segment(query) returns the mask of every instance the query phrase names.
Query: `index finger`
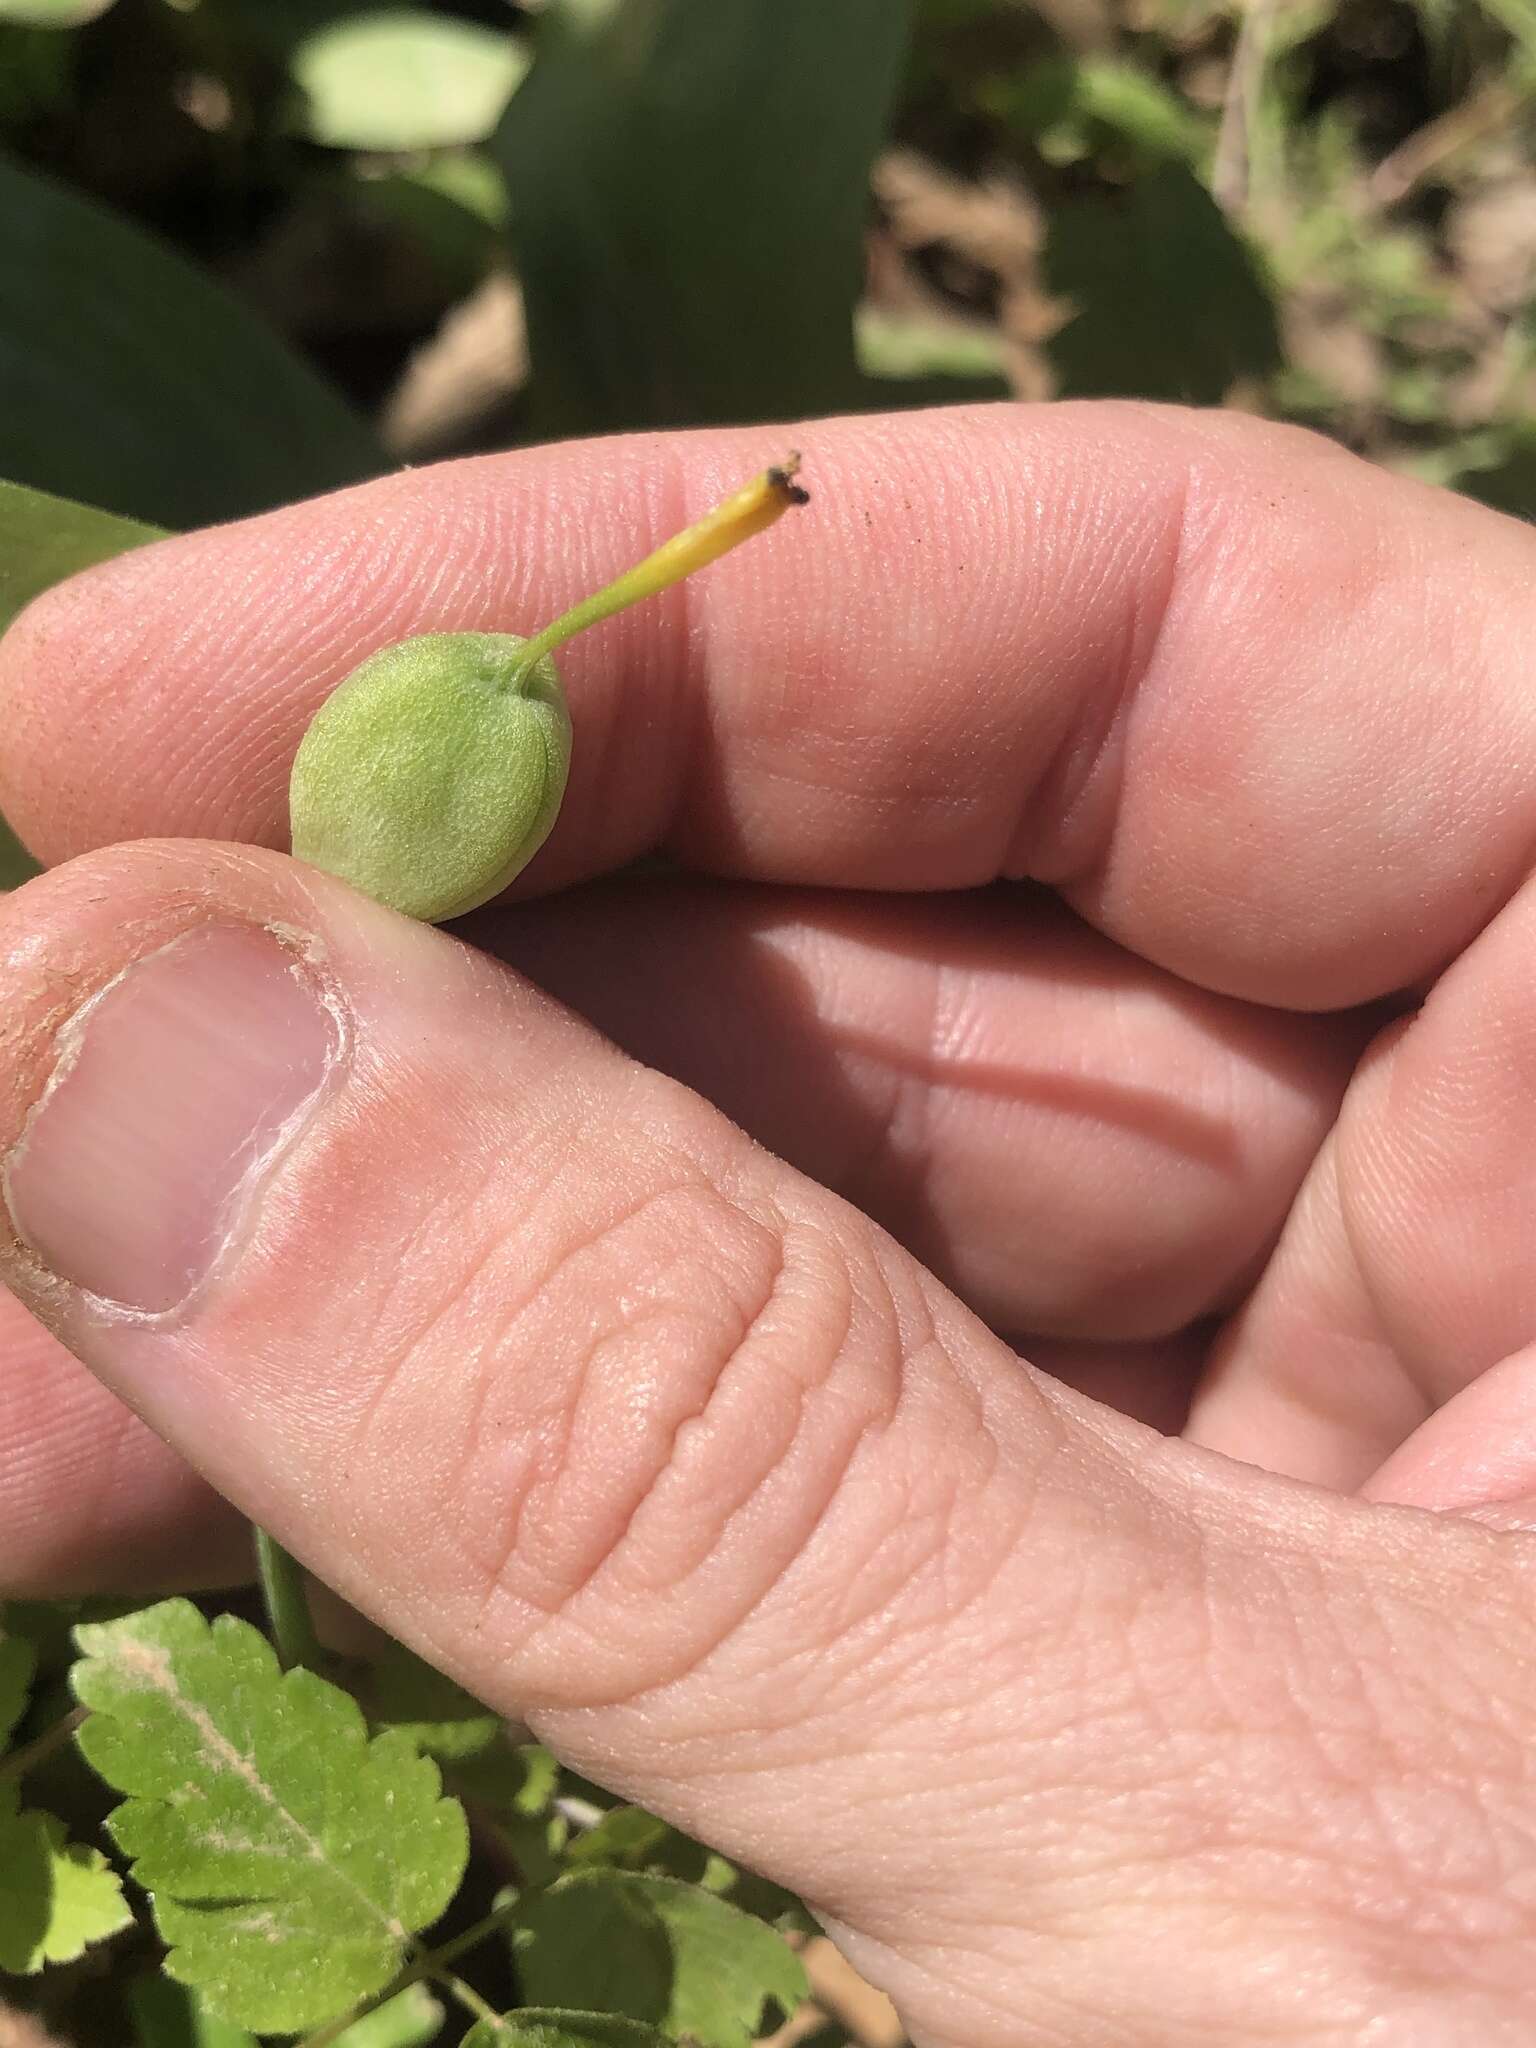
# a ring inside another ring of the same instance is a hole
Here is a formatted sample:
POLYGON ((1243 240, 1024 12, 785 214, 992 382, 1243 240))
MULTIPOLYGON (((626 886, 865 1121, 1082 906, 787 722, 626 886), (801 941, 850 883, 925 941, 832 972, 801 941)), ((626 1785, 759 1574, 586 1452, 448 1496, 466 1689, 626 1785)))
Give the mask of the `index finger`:
POLYGON ((1433 974, 1492 914, 1525 874, 1536 817, 1536 698, 1525 677, 1535 539, 1517 522, 1377 470, 1314 437, 1229 415, 1106 404, 979 408, 779 429, 630 437, 443 464, 126 556, 42 598, 0 643, 0 804, 47 861, 118 839, 170 833, 286 844, 287 769, 309 715, 358 660, 388 641, 422 630, 535 630, 797 440, 814 506, 684 586, 596 629, 562 654, 576 733, 570 793, 527 886, 552 888, 662 847, 717 874, 852 887, 952 890, 1006 877, 1048 881, 1119 941, 1203 984, 1266 1001, 1319 1008, 1360 1001, 1433 974))

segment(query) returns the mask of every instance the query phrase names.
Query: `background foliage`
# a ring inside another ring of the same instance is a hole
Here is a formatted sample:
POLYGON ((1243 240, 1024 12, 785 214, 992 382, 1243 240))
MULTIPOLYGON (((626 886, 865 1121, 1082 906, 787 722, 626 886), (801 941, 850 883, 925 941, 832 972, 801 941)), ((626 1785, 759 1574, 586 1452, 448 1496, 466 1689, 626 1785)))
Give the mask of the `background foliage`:
MULTIPOLYGON (((566 434, 995 396, 1125 395, 1238 406, 1315 426, 1377 460, 1536 515, 1536 0, 351 0, 0 0, 0 625, 57 577, 172 528, 237 516, 409 462, 566 434)), ((805 1980, 783 1937, 811 1931, 797 1903, 556 1766, 443 1681, 389 1645, 283 1677, 246 1595, 141 1613, 17 1606, 0 1614, 0 2038, 162 2048, 250 2048, 254 2028, 376 2048, 465 2039, 533 2048, 737 2048, 799 2004, 805 1980), (167 1793, 196 1781, 222 1825, 201 1838, 167 1793), (402 1802, 418 1816, 407 1843, 384 1816, 402 1802), (257 1781, 304 1834, 282 1833, 257 1781)), ((889 2013, 864 2020, 828 2001, 796 2039, 891 2043, 889 2013)), ((0 820, 0 887, 29 866, 0 820)))

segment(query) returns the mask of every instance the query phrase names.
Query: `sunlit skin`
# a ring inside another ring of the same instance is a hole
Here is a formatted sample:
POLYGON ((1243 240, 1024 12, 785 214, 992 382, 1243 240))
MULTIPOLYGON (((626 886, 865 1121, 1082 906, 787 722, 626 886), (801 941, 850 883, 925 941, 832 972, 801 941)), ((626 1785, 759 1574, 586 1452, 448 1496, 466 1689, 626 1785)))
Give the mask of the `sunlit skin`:
MULTIPOLYGON (((286 857, 288 765, 314 709, 367 651, 416 632, 506 631, 561 614, 774 455, 781 430, 632 438, 442 465, 127 556, 40 600, 0 645, 0 805, 55 871, 0 904, 0 1146, 19 1202, 48 1191, 47 1130, 107 1144, 119 1112, 110 1039, 16 1169, 61 1023, 99 988, 213 926, 250 1007, 285 989, 272 930, 334 1006, 345 1052, 187 1300, 149 1318, 107 1310, 9 1243, 11 1285, 0 1329, 0 1590, 38 1594, 212 1583, 243 1568, 250 1517, 356 1605, 588 1772, 806 1895, 926 2048, 1232 2043, 1232 2048, 1515 2048, 1536 2009, 1536 1266, 1536 702, 1528 677, 1536 534, 1284 428, 1151 407, 1057 405, 799 425, 815 510, 574 642, 562 660, 575 736, 565 807, 510 899, 443 933, 394 915, 286 857), (657 850, 686 870, 617 873, 657 850)), ((80 1268, 128 1274, 132 1229, 80 1268)), ((47 1214, 68 1241, 67 1171, 47 1214)), ((80 1195, 105 1217, 110 1171, 80 1195)))
POLYGON ((809 495, 794 482, 799 457, 765 470, 631 568, 530 636, 501 633, 433 633, 409 637, 374 652, 326 699, 304 735, 294 760, 289 793, 290 840, 294 855, 341 878, 381 903, 433 923, 450 921, 499 898, 542 847, 557 818, 568 776, 572 729, 554 653, 596 624, 656 596, 765 531, 809 495))

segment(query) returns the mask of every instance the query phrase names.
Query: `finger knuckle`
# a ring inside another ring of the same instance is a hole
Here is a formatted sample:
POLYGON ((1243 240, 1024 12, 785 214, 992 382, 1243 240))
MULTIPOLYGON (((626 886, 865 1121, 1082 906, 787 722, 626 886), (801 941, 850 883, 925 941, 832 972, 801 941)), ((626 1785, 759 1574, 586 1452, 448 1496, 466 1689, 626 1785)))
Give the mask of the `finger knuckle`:
POLYGON ((868 1286, 858 1222, 814 1195, 787 1211, 758 1191, 732 1190, 673 1161, 662 1161, 637 1190, 567 1235, 532 1287, 479 1350, 472 1399, 460 1409, 446 1520, 450 1577, 474 1602, 474 1627, 504 1649, 509 1682, 520 1701, 591 1704, 627 1697, 691 1668, 733 1629, 796 1555, 840 1485, 863 1431, 890 1407, 899 1370, 878 1288, 868 1286))

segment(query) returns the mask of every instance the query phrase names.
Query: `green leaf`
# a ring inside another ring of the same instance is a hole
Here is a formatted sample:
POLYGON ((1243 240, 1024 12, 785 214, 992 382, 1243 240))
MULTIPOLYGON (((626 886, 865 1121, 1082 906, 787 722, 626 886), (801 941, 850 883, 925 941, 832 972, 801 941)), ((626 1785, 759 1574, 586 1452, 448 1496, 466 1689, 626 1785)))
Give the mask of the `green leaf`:
POLYGON ((911 0, 628 0, 555 0, 541 15, 533 69, 513 99, 495 145, 508 177, 515 253, 525 296, 533 370, 529 399, 534 430, 541 435, 801 416, 871 402, 853 353, 853 309, 862 284, 870 165, 887 129, 906 47, 911 0))
POLYGON ((523 2008, 497 2019, 478 2022, 465 2038, 461 2048, 673 2048, 672 2038, 657 2029, 629 2019, 599 2013, 523 2008))
POLYGON ((355 1690, 359 1702, 375 1730, 392 1729, 406 1737, 417 1749, 441 1762, 457 1762, 480 1754, 503 1735, 504 1720, 448 1678, 400 1643, 390 1643, 372 1662, 355 1690))
MULTIPOLYGON (((137 2048, 258 2048, 256 2037, 247 2030, 212 2016, 194 1992, 162 1975, 141 1979, 129 1993, 128 2002, 134 2023, 137 2048)), ((422 2048, 437 2037, 444 2023, 444 2010, 423 1984, 410 1987, 337 2035, 334 2048, 422 2048)))
MULTIPOLYGON (((36 1668, 36 1655, 32 1644, 23 1637, 9 1633, 0 1617, 0 1753, 4 1750, 25 1709, 36 1668)), ((0 848, 0 877, 3 877, 3 848, 0 848)))
POLYGON ((977 96, 983 108, 1036 142, 1047 156, 1087 154, 1100 138, 1091 132, 1095 127, 1153 158, 1171 157, 1192 162, 1203 156, 1213 131, 1186 102, 1138 65, 1101 58, 1062 56, 1047 58, 1015 74, 983 80, 977 96))
POLYGON ((730 1894, 740 1875, 733 1864, 694 1839, 639 1807, 621 1806, 608 1811, 598 1823, 574 1838, 566 1851, 566 1862, 573 1868, 608 1866, 674 1877, 722 1895, 730 1894))
POLYGON ((557 1789, 559 1774, 553 1759, 539 1745, 513 1745, 502 1736, 485 1750, 444 1767, 446 1781, 455 1795, 476 1806, 519 1819, 543 1817, 557 1789))
POLYGON ((684 1840, 670 1826, 640 1807, 622 1806, 612 1810, 571 1844, 567 1859, 573 1867, 604 1866, 643 1870, 669 1848, 671 1839, 684 1840))
POLYGON ((63 1823, 48 1813, 18 1810, 18 1787, 0 1783, 0 1970, 17 1975, 33 1974, 47 1965, 74 1961, 93 1943, 113 1935, 132 1923, 133 1915, 124 1898, 119 1880, 100 1851, 66 1840, 63 1823))
POLYGON ((412 8, 401 8, 340 20, 302 41, 292 56, 292 74, 306 101, 305 129, 313 141, 333 147, 384 152, 405 152, 467 145, 490 136, 529 65, 520 43, 508 34, 412 8))
POLYGON ((1006 395, 1006 356, 1001 337, 994 330, 968 327, 923 316, 891 315, 866 306, 858 312, 855 328, 859 365, 868 376, 894 380, 941 377, 987 381, 993 395, 1006 395))
POLYGON ((772 1929, 709 1892, 674 1879, 607 1869, 575 1872, 529 1902, 515 1931, 521 1985, 535 2003, 562 2006, 579 1999, 584 2007, 643 2019, 674 2038, 688 2036, 707 2048, 748 2048, 768 2001, 789 2015, 809 1993, 800 1959, 772 1929))
POLYGON ((24 1600, 3 1603, 3 1617, 6 1633, 25 1639, 35 1654, 39 1676, 46 1679, 67 1673, 76 1658, 73 1630, 81 1622, 113 1620, 142 1608, 142 1598, 95 1596, 54 1601, 24 1600))
POLYGON ((507 1816, 532 1817, 544 1815, 557 1788, 560 1770, 553 1757, 539 1745, 511 1743, 507 1723, 401 1644, 389 1644, 353 1689, 374 1730, 395 1729, 443 1767, 446 1787, 457 1797, 507 1816))
POLYGON ((509 212, 505 183, 497 166, 481 151, 455 151, 405 163, 381 172, 375 159, 355 159, 350 166, 353 199, 361 217, 376 232, 407 238, 453 297, 466 296, 503 257, 503 243, 509 212))
POLYGON ((26 850, 4 818, 0 816, 0 893, 16 888, 40 871, 40 866, 26 850))
POLYGON ((1526 55, 1536 58, 1536 0, 1482 0, 1483 11, 1503 26, 1526 55))
POLYGON ((564 1862, 572 1869, 608 1866, 677 1878, 729 1899, 732 1905, 786 1932, 792 1929, 812 1935, 818 1931, 801 1902, 791 1893, 748 1870, 741 1869, 711 1849, 640 1808, 623 1805, 609 1810, 595 1825, 575 1837, 564 1850, 564 1862))
POLYGON ((139 1979, 128 1992, 127 2001, 137 2048, 259 2048, 254 2036, 247 2030, 210 2015, 194 1992, 162 1975, 139 1979))
POLYGON ((1494 509, 1528 520, 1536 520, 1536 423, 1515 435, 1500 461, 1490 466, 1472 470, 1459 477, 1457 484, 1458 491, 1494 509))
POLYGON ((1048 289, 1075 302, 1080 310, 1055 337, 1050 348, 1062 396, 1129 396, 1207 404, 1218 403, 1239 379, 1267 375, 1279 365, 1281 352, 1275 309, 1254 257, 1193 174, 1181 166, 1166 165, 1116 197, 1083 199, 1060 206, 1052 217, 1046 255, 1048 289))
POLYGON ((358 480, 390 466, 381 449, 340 398, 229 293, 174 252, 98 205, 0 158, 0 475, 137 518, 185 527, 238 516, 358 480))
POLYGON ((423 1985, 418 1984, 405 1990, 370 2014, 356 2021, 338 2037, 335 2048, 417 2048, 436 2039, 444 2024, 444 2009, 423 1985))
POLYGON ((38 120, 66 115, 72 99, 76 52, 76 40, 45 28, 24 27, 0 18, 0 131, 23 128, 38 120))
POLYGON ((164 536, 162 530, 0 478, 0 632, 4 631, 22 608, 45 589, 88 567, 164 536))
POLYGON ((257 1630, 229 1615, 209 1623, 189 1600, 171 1600, 116 1622, 83 1626, 76 1633, 84 1658, 73 1673, 77 1696, 93 1710, 78 1738, 88 1761, 127 1798, 108 1826, 153 1899, 171 1976, 200 1990, 211 2012, 257 2031, 295 2032, 318 2025, 382 1989, 399 1968, 410 1937, 439 1918, 458 1888, 468 1853, 463 1809, 441 1796, 438 1769, 397 1732, 370 1739, 361 1711, 349 1695, 301 1668, 282 1674, 270 1645, 257 1630))
MULTIPOLYGON (((0 479, 0 634, 31 599, 55 583, 126 550, 162 536, 158 529, 0 479)), ((4 820, 0 817, 0 892, 17 886, 40 870, 4 820)))
POLYGON ((0 0, 0 21, 29 27, 66 28, 78 26, 103 14, 114 4, 114 0, 0 0))
POLYGON ((565 1868, 565 1855, 570 1833, 568 1823, 558 1814, 540 1817, 530 1817, 515 1813, 496 1822, 497 1837, 514 1862, 521 1887, 528 1888, 547 1885, 561 1875, 565 1868))

